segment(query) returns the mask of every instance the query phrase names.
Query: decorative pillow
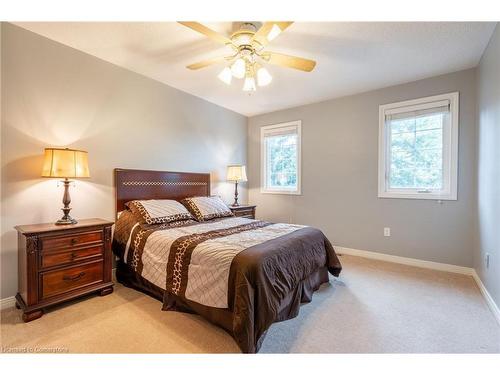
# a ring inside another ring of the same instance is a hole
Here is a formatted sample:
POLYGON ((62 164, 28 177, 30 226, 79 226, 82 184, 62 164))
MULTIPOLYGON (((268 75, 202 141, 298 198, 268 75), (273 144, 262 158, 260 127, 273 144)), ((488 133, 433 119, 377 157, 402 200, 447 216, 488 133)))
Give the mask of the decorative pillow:
POLYGON ((223 217, 234 216, 232 212, 219 196, 213 196, 211 197, 197 197, 187 198, 181 201, 188 209, 198 221, 205 221, 210 219, 223 217))
POLYGON ((126 205, 136 215, 139 220, 148 224, 156 224, 167 223, 177 221, 193 219, 193 217, 187 209, 180 203, 174 200, 134 200, 136 201, 127 202, 126 205))

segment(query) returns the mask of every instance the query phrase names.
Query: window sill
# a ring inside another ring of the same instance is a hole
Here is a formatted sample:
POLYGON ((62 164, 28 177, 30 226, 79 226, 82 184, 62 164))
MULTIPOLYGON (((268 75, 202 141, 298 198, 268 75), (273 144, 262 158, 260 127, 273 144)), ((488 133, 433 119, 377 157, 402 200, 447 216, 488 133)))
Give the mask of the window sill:
POLYGON ((385 198, 406 199, 429 200, 457 200, 457 195, 455 194, 422 193, 409 193, 387 192, 379 192, 378 195, 379 198, 385 198))
POLYGON ((270 194, 289 195, 302 195, 301 192, 302 191, 296 191, 278 190, 268 190, 262 189, 259 191, 263 194, 270 194))

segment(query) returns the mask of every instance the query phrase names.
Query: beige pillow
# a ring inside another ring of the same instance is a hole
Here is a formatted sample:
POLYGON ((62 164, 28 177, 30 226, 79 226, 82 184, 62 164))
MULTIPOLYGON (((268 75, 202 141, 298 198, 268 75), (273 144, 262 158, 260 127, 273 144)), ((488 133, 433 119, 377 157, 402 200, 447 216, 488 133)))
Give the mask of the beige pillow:
POLYGON ((197 197, 187 198, 181 201, 188 209, 195 218, 199 221, 204 221, 216 218, 234 216, 232 212, 227 205, 223 202, 221 198, 217 196, 213 196, 211 197, 197 197))

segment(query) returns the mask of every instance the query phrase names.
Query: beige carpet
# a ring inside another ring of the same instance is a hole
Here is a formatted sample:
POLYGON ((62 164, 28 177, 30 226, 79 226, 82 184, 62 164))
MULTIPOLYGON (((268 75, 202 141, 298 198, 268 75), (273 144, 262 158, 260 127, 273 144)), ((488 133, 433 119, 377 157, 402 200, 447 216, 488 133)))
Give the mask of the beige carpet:
MULTIPOLYGON (((344 268, 341 278, 323 286, 315 295, 312 302, 303 306, 298 318, 271 326, 260 352, 393 353, 436 353, 500 352, 500 329, 471 277, 343 255, 342 260, 344 268)), ((20 320, 20 312, 13 308, 1 312, 1 345, 4 350, 28 348, 57 349, 61 351, 94 353, 139 352, 169 353, 190 352, 240 352, 228 334, 195 315, 161 311, 161 302, 118 284, 114 293, 104 297, 93 296, 49 310, 41 319, 25 324, 20 320)))

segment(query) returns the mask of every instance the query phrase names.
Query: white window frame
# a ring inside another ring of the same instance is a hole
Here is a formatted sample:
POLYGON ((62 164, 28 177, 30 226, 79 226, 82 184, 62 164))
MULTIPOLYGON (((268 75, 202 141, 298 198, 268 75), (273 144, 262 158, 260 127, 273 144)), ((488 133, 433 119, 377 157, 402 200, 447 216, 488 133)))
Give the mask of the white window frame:
POLYGON ((450 93, 388 104, 379 106, 379 143, 378 178, 378 197, 385 198, 422 199, 447 200, 457 200, 458 149, 459 117, 459 92, 450 93), (449 131, 444 128, 443 135, 443 190, 396 189, 389 189, 389 155, 390 151, 388 145, 389 132, 386 125, 386 113, 388 110, 405 112, 420 109, 438 107, 445 100, 449 101, 450 109, 450 122, 449 131))
POLYGON ((288 122, 264 126, 261 127, 261 141, 260 139, 261 147, 261 193, 272 194, 301 195, 301 127, 302 123, 300 119, 296 121, 288 122), (296 130, 298 139, 297 140, 297 190, 271 188, 267 187, 267 158, 265 144, 265 136, 274 133, 286 131, 288 129, 292 129, 296 130))

